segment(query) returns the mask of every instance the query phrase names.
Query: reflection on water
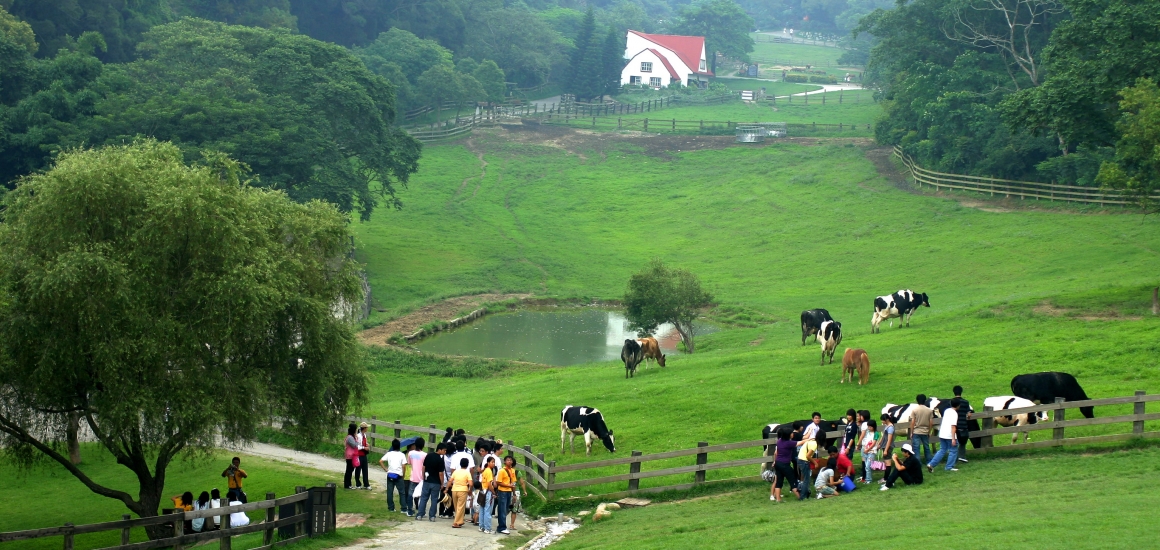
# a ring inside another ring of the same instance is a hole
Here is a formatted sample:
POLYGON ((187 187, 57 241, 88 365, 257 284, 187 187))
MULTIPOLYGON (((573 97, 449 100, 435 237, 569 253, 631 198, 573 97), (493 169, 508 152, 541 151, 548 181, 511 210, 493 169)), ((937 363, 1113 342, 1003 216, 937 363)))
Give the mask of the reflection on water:
MULTIPOLYGON (((443 354, 466 355, 527 361, 561 366, 618 359, 624 339, 636 337, 634 332, 628 330, 626 320, 622 313, 592 308, 543 311, 527 310, 489 315, 454 330, 440 333, 419 343, 418 347, 424 351, 443 354)), ((676 352, 680 337, 670 324, 661 326, 656 335, 665 354, 676 352)), ((700 334, 712 330, 699 330, 700 334)))

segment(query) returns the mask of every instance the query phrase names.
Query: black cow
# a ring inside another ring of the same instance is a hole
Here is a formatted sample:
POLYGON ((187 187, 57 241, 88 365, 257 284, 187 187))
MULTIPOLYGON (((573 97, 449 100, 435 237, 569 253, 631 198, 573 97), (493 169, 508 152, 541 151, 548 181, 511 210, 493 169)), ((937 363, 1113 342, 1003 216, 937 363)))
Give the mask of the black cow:
POLYGON ((569 445, 574 455, 574 438, 578 435, 583 435, 586 449, 586 455, 590 455, 593 437, 598 438, 610 452, 615 452, 615 447, 613 431, 608 429, 600 411, 589 407, 568 405, 564 407, 561 413, 561 452, 564 451, 565 436, 569 437, 569 445))
POLYGON ((802 344, 804 346, 809 335, 815 335, 815 343, 817 339, 816 335, 824 321, 832 321, 833 319, 826 309, 812 309, 801 312, 802 344))
POLYGON ((643 351, 639 343, 634 339, 626 339, 622 348, 621 354, 621 358, 624 363, 626 370, 626 379, 634 376, 636 368, 642 361, 644 357, 643 351))
MULTIPOLYGON (((933 410, 936 417, 940 419, 940 422, 936 422, 934 434, 937 434, 940 428, 940 424, 943 413, 951 406, 951 400, 941 400, 936 397, 930 397, 926 405, 933 410)), ((976 433, 981 430, 980 424, 976 418, 970 418, 967 422, 967 430, 971 433, 976 433)), ((981 437, 973 437, 969 439, 973 448, 981 448, 981 437)), ((975 412, 972 405, 969 412, 975 412)))
MULTIPOLYGON (((776 433, 781 427, 791 431, 802 428, 812 423, 812 419, 806 419, 784 424, 774 423, 764 426, 762 430, 762 439, 768 439, 776 437, 776 433)), ((828 421, 823 419, 820 424, 820 428, 816 438, 820 450, 824 449, 828 446, 829 440, 827 433, 841 429, 844 425, 844 418, 840 424, 838 421, 828 421)))
MULTIPOLYGON (((879 332, 881 321, 900 317, 900 328, 903 321, 909 327, 910 316, 921 306, 930 307, 927 293, 916 293, 908 289, 904 289, 887 296, 880 296, 874 299, 874 313, 872 317, 872 332, 879 332)), ((889 324, 892 326, 892 319, 889 324)))
MULTIPOLYGON (((1082 401, 1090 399, 1072 374, 1058 372, 1041 372, 1030 374, 1023 374, 1015 376, 1011 382, 1012 393, 1016 396, 1043 404, 1054 403, 1055 399, 1061 397, 1066 401, 1082 401)), ((1080 407, 1081 412, 1085 418, 1094 418, 1094 413, 1093 407, 1080 407)))

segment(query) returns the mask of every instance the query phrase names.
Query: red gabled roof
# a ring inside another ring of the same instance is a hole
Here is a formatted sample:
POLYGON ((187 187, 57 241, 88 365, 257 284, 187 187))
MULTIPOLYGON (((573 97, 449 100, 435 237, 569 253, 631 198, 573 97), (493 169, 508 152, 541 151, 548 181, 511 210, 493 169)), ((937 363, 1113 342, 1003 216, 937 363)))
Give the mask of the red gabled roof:
POLYGON ((630 30, 628 32, 633 33, 674 52, 692 70, 698 74, 713 76, 713 73, 707 70, 699 71, 702 50, 704 52, 704 37, 692 36, 664 35, 643 33, 638 31, 630 30))
POLYGON ((660 59, 664 66, 668 71, 671 78, 680 81, 684 79, 679 75, 677 73, 674 68, 665 56, 655 49, 650 48, 647 50, 654 54, 660 59))

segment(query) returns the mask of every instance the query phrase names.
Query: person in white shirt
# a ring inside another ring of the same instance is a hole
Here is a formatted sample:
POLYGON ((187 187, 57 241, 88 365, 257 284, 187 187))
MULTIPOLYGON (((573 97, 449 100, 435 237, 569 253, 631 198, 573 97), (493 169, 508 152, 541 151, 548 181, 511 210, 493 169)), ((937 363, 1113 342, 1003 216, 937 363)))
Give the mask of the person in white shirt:
POLYGON ((407 458, 400 450, 400 443, 399 439, 393 439, 389 450, 380 460, 380 465, 387 474, 387 480, 386 487, 388 508, 390 512, 395 512, 394 492, 398 491, 400 498, 400 505, 406 514, 410 511, 409 503, 410 499, 405 488, 407 480, 403 479, 404 468, 407 458))
POLYGON ((950 406, 943 411, 939 432, 940 443, 939 448, 932 460, 927 465, 928 471, 933 473, 935 467, 945 456, 949 456, 946 462, 945 471, 959 471, 955 466, 958 453, 958 444, 957 431, 958 415, 957 408, 962 401, 957 397, 951 400, 950 406))
MULTIPOLYGON (((217 487, 211 490, 211 497, 209 505, 210 509, 224 507, 225 503, 221 497, 220 491, 217 487)), ((213 529, 220 529, 221 520, 221 516, 213 516, 213 529)))

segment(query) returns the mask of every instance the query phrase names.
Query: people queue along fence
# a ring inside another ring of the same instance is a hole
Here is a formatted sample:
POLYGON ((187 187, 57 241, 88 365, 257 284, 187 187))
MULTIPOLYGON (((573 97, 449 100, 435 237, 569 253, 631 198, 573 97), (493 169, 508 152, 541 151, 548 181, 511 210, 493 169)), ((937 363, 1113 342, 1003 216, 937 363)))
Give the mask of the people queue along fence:
MULTIPOLYGON (((515 468, 523 479, 528 480, 527 489, 542 499, 555 500, 559 492, 569 496, 581 487, 604 498, 616 498, 644 493, 689 489, 698 486, 755 479, 752 474, 706 480, 706 472, 735 469, 745 466, 765 465, 774 461, 768 456, 751 456, 710 462, 709 457, 746 449, 756 449, 777 444, 777 437, 713 445, 701 441, 695 447, 648 454, 633 450, 628 456, 560 465, 528 446, 517 446, 509 440, 502 449, 515 461, 515 468), (641 480, 668 478, 655 486, 641 487, 641 480), (694 458, 694 464, 669 467, 676 460, 694 458), (643 467, 650 463, 661 463, 664 468, 649 470, 643 467), (672 480, 692 473, 691 483, 672 480), (627 471, 615 472, 626 466, 627 471)), ((1147 402, 1160 401, 1160 395, 1137 391, 1135 395, 1082 401, 1060 401, 1022 408, 993 411, 986 409, 970 413, 970 418, 979 422, 981 430, 970 433, 970 439, 978 441, 979 447, 972 446, 972 452, 985 454, 1014 450, 1123 441, 1134 438, 1160 438, 1160 431, 1145 431, 1145 422, 1160 420, 1160 413, 1144 413, 1147 402), (1067 420, 1066 411, 1083 407, 1099 407, 1131 404, 1132 414, 1067 420), (1067 437, 1067 429, 1110 424, 1131 424, 1130 430, 1119 433, 1074 437, 1067 437), (1003 427, 995 425, 995 417, 1046 412, 1050 419, 1030 425, 1003 427), (1049 431, 1052 438, 1024 443, 995 446, 994 435, 1049 431)), ((400 438, 403 432, 424 434, 430 451, 443 433, 433 425, 417 426, 394 422, 384 422, 373 418, 367 420, 372 429, 385 428, 387 433, 370 433, 370 440, 400 438)), ((899 422, 893 429, 910 437, 911 422, 899 422)), ((840 429, 826 432, 827 439, 841 439, 845 433, 840 429)), ((899 436, 896 443, 914 443, 899 436)), ((374 452, 386 452, 383 448, 373 446, 374 452)), ((819 448, 817 452, 820 456, 825 449, 819 448)), ((468 434, 467 439, 480 437, 468 434)))

